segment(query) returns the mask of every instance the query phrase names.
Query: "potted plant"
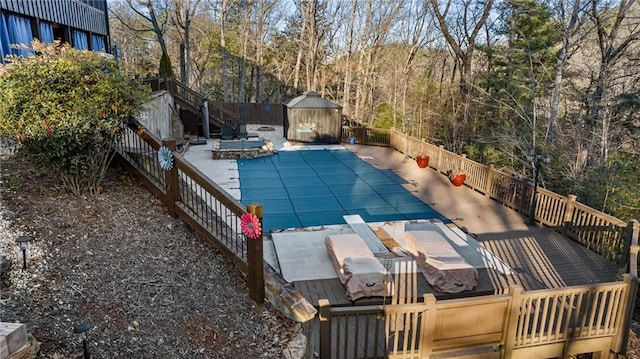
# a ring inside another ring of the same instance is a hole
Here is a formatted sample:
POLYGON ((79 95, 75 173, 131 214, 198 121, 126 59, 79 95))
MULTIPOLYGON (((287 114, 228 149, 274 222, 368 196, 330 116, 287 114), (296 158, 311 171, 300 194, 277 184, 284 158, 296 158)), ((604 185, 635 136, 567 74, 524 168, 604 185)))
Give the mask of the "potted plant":
POLYGON ((459 170, 448 170, 447 175, 454 186, 461 186, 464 182, 466 178, 466 171, 458 169, 459 170))
POLYGON ((416 158, 417 165, 421 168, 425 168, 428 167, 429 161, 429 156, 423 155, 418 155, 416 158))

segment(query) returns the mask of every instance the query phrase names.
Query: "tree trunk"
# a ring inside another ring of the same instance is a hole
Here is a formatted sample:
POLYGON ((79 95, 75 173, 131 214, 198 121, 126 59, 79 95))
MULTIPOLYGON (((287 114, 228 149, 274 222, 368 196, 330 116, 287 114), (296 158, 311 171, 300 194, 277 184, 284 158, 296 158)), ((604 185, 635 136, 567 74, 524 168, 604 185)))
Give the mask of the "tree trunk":
POLYGON ((345 61, 344 86, 343 93, 343 114, 351 114, 352 110, 350 105, 352 73, 351 64, 353 50, 354 32, 354 24, 356 16, 358 5, 358 0, 353 0, 353 4, 350 18, 349 22, 347 44, 347 55, 345 61))
POLYGON ((617 62, 633 44, 637 43, 640 36, 640 30, 636 27, 630 31, 621 31, 621 27, 636 0, 620 0, 614 20, 606 18, 607 11, 603 11, 596 0, 592 0, 591 18, 594 23, 600 51, 600 65, 598 74, 594 82, 594 91, 590 97, 589 122, 595 133, 599 133, 598 151, 589 151, 590 164, 599 164, 607 161, 609 150, 609 132, 611 117, 612 95, 610 94, 614 75, 612 70, 617 62))
POLYGON ((222 76, 223 98, 225 103, 230 102, 230 98, 229 83, 228 74, 227 53, 225 37, 226 22, 227 10, 227 0, 222 0, 221 7, 220 19, 221 23, 220 28, 220 38, 221 58, 222 76))
POLYGON ((452 140, 453 151, 460 151, 466 142, 468 135, 469 109, 472 87, 472 62, 476 45, 476 40, 479 32, 486 22, 492 9, 494 1, 490 0, 481 5, 481 14, 474 14, 470 4, 466 4, 464 8, 460 9, 461 13, 457 13, 458 18, 452 21, 448 21, 445 17, 449 11, 452 3, 451 0, 448 0, 444 13, 440 10, 438 0, 429 0, 443 35, 445 39, 454 53, 457 59, 457 63, 460 67, 460 111, 458 115, 458 124, 453 127, 454 137, 452 140), (459 33, 464 34, 463 39, 456 39, 452 33, 459 33), (451 30, 452 24, 458 24, 459 28, 455 28, 451 30), (477 20, 473 24, 473 19, 477 20))
POLYGON ((558 20, 563 26, 563 32, 562 46, 560 49, 555 67, 554 76, 554 83, 551 101, 550 105, 549 122, 547 141, 552 147, 556 144, 558 128, 558 114, 561 91, 563 83, 563 77, 564 69, 569 57, 568 52, 572 44, 571 40, 576 30, 581 22, 581 15, 583 11, 582 7, 584 3, 580 0, 574 0, 572 7, 571 14, 567 24, 564 4, 566 0, 558 0, 559 9, 558 20))

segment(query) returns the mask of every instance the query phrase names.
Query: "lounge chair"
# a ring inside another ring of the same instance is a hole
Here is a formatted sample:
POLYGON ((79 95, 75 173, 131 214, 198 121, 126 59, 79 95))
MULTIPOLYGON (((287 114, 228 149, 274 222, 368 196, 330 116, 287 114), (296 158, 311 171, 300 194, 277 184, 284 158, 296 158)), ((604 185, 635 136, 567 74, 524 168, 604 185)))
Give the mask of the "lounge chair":
POLYGON ((470 290, 474 289, 478 282, 478 275, 477 270, 464 259, 453 247, 448 240, 437 231, 432 230, 405 231, 405 242, 406 248, 412 255, 428 282, 434 290, 445 293, 458 293, 466 290, 470 290))
POLYGON ((375 256, 364 240, 357 234, 338 234, 326 236, 325 242, 330 257, 340 280, 346 290, 346 295, 349 300, 354 301, 362 297, 381 296, 391 296, 393 292, 393 287, 390 273, 375 256))

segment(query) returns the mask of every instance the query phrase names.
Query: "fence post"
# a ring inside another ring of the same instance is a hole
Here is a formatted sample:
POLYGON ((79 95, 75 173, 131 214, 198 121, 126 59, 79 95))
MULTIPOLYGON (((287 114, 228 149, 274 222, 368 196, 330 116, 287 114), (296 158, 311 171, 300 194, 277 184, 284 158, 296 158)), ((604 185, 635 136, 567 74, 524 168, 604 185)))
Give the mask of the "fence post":
POLYGON ((436 162, 436 167, 435 169, 439 172, 441 172, 442 165, 441 160, 442 162, 442 155, 444 147, 444 145, 439 145, 438 148, 438 152, 436 162))
POLYGON ((331 320, 330 311, 331 307, 330 302, 326 299, 319 299, 318 303, 319 307, 320 335, 319 342, 319 359, 331 359, 331 335, 331 320))
MULTIPOLYGON (((264 275, 263 239, 262 230, 257 238, 247 238, 248 281, 250 297, 257 303, 260 304, 264 303, 265 294, 264 275)), ((263 209, 262 205, 255 203, 247 205, 247 211, 254 214, 259 220, 262 229, 263 209)))
POLYGON ((394 145, 395 141, 394 139, 395 137, 395 127, 391 127, 389 131, 389 147, 393 149, 395 149, 394 145))
MULTIPOLYGON (((460 155, 460 158, 459 169, 464 171, 466 168, 465 163, 466 165, 466 159, 467 155, 463 153, 463 154, 460 155)), ((467 178, 469 175, 470 174, 467 174, 467 178)))
POLYGON ((623 279, 624 283, 627 284, 627 296, 625 309, 622 314, 624 316, 620 322, 620 326, 617 330, 617 335, 613 341, 611 351, 618 354, 621 353, 626 353, 629 338, 629 334, 634 310, 638 287, 638 278, 634 275, 625 272, 623 279))
POLYGON ((510 299, 508 315, 507 321, 504 327, 502 342, 504 343, 504 359, 511 359, 513 352, 513 348, 515 344, 518 324, 518 318, 520 313, 521 297, 523 290, 521 286, 515 285, 509 288, 510 299))
POLYGON ((429 358, 432 352, 433 346, 433 338, 435 337, 436 321, 437 313, 435 296, 431 293, 428 293, 423 296, 426 312, 423 318, 421 332, 419 352, 421 358, 429 358))
MULTIPOLYGON (((175 218, 177 216, 175 208, 175 204, 179 199, 178 182, 178 172, 177 167, 174 159, 174 164, 171 169, 164 172, 165 186, 165 204, 167 207, 169 215, 175 218)), ((162 146, 166 146, 168 148, 174 153, 177 149, 176 139, 162 139, 162 146)))
POLYGON ((573 214, 574 204, 577 198, 577 196, 572 194, 567 196, 567 201, 565 211, 563 218, 563 227, 562 231, 563 236, 566 236, 566 234, 571 223, 572 217, 573 219, 573 214))
POLYGON ((634 219, 628 222, 625 233, 625 239, 623 252, 619 262, 619 266, 623 273, 627 271, 634 277, 637 277, 637 258, 640 248, 638 244, 640 228, 640 223, 634 219), (626 267, 628 263, 628 270, 626 267))
POLYGON ((486 179, 484 192, 485 196, 490 197, 491 195, 491 189, 493 181, 494 164, 490 164, 488 167, 487 172, 487 177, 486 179))

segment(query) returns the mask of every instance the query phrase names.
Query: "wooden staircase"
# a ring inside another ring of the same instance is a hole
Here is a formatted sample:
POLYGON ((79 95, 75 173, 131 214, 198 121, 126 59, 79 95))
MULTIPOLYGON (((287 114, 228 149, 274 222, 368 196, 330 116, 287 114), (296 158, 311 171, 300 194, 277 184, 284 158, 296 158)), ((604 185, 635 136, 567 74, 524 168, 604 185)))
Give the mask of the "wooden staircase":
POLYGON ((142 81, 149 85, 153 91, 166 90, 170 92, 176 102, 180 107, 180 118, 183 122, 186 128, 193 130, 202 126, 203 107, 206 102, 208 113, 208 119, 209 127, 206 134, 204 129, 202 129, 202 135, 211 135, 219 133, 224 137, 233 137, 234 128, 239 135, 243 132, 239 116, 217 104, 207 101, 205 96, 193 90, 171 77, 163 78, 147 78, 142 81))

